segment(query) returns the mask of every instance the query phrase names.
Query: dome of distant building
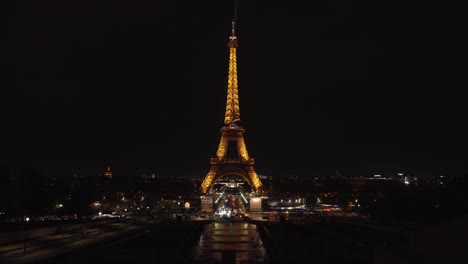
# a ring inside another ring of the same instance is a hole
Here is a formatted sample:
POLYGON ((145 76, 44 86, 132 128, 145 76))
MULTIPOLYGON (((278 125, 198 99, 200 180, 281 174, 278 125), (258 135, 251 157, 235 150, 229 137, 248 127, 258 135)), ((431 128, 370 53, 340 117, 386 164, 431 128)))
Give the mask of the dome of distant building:
POLYGON ((104 174, 104 177, 110 179, 112 179, 112 173, 109 165, 107 168, 107 170, 104 174))

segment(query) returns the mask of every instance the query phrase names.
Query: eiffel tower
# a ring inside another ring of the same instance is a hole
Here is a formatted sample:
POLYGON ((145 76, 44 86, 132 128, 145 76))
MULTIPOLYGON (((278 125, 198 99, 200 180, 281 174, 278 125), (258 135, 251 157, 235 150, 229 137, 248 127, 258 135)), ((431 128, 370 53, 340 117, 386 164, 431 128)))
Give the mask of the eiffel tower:
POLYGON ((232 33, 229 39, 228 46, 230 51, 226 108, 225 114, 224 125, 221 129, 221 138, 215 158, 211 158, 211 166, 200 187, 201 194, 206 194, 217 180, 227 175, 236 175, 241 177, 248 182, 254 191, 261 191, 262 183, 257 174, 254 168, 254 159, 249 156, 244 139, 243 134, 245 130, 239 125, 240 117, 237 74, 236 51, 238 44, 237 38, 235 35, 235 23, 232 21, 232 33), (235 142, 237 147, 237 157, 227 157, 229 142, 235 142))

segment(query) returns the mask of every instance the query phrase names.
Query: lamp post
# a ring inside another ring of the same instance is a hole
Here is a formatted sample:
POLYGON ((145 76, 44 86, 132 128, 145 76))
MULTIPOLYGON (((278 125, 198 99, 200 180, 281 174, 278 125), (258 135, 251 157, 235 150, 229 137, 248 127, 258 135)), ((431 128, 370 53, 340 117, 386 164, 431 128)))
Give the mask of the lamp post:
POLYGON ((76 220, 74 216, 73 217, 72 219, 73 223, 73 233, 72 237, 74 241, 76 237, 76 220))
POLYGON ((25 230, 24 245, 24 247, 23 252, 25 256, 26 253, 27 244, 28 230, 28 223, 30 219, 31 218, 27 217, 25 219, 26 223, 25 230))

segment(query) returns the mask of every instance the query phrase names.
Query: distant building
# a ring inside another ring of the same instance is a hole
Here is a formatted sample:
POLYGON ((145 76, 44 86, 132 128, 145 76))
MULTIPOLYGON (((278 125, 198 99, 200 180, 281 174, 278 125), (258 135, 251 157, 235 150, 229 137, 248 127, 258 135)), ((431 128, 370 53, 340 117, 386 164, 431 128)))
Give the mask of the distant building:
POLYGON ((261 180, 270 180, 271 182, 272 178, 271 176, 263 175, 259 175, 261 174, 258 175, 261 180))
POLYGON ((104 174, 104 177, 110 179, 112 179, 112 173, 109 165, 107 168, 107 170, 104 174))

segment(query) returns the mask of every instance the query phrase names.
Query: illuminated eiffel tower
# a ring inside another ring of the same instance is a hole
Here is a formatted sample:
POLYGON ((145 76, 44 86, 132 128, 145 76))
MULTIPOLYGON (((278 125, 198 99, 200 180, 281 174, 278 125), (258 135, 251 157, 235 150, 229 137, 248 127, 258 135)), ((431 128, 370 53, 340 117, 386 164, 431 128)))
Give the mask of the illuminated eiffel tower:
POLYGON ((215 158, 211 158, 211 166, 201 185, 200 190, 202 194, 206 194, 214 183, 221 178, 227 175, 236 175, 241 177, 247 181, 254 191, 261 191, 262 184, 254 168, 254 159, 249 157, 243 135, 245 129, 239 126, 240 116, 238 89, 237 73, 236 52, 238 45, 237 37, 235 35, 235 23, 232 21, 232 34, 229 39, 228 46, 230 51, 228 81, 227 98, 224 125, 221 129, 221 138, 215 158), (237 157, 227 157, 229 142, 236 143, 237 149, 237 157))

